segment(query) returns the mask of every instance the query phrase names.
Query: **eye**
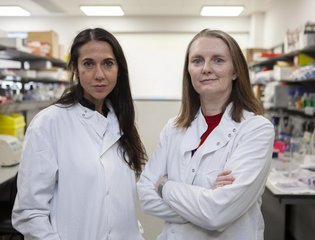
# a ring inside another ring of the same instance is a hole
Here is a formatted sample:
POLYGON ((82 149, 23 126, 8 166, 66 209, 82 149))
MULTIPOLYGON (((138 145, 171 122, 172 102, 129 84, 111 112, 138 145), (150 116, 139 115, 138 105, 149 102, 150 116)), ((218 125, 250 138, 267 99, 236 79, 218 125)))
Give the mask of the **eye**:
POLYGON ((213 59, 214 62, 218 64, 225 62, 224 61, 222 58, 218 57, 217 57, 213 59))
POLYGON ((113 59, 105 59, 103 62, 103 66, 108 69, 109 69, 115 66, 116 65, 116 61, 113 59))
POLYGON ((83 63, 83 66, 88 69, 90 69, 94 67, 95 63, 93 61, 89 60, 85 60, 83 63))
POLYGON ((191 61, 191 63, 195 65, 199 65, 203 63, 203 60, 200 58, 193 58, 191 61))

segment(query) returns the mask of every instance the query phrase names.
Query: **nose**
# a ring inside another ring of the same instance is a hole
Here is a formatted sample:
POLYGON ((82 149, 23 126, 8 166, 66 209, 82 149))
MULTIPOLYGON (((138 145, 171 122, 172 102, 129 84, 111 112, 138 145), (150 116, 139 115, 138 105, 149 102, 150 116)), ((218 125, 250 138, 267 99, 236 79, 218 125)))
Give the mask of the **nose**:
POLYGON ((204 74, 208 74, 212 72, 211 66, 210 62, 206 61, 205 62, 203 66, 202 73, 204 74))
POLYGON ((97 65, 96 67, 95 78, 96 80, 100 80, 104 79, 105 76, 102 68, 101 65, 97 65))

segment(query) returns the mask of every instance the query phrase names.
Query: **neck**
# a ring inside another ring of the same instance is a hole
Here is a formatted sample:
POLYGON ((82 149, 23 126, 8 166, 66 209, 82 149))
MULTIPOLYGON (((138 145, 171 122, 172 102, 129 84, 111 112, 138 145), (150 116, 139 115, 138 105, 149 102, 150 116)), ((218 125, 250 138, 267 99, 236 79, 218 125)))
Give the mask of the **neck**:
POLYGON ((95 106, 95 110, 100 113, 103 114, 103 104, 98 104, 95 106))
POLYGON ((200 97, 200 102, 202 113, 206 116, 211 116, 216 115, 223 112, 225 108, 229 97, 224 97, 220 96, 222 97, 214 97, 210 98, 204 97, 200 97))
POLYGON ((201 109, 204 116, 213 116, 219 114, 223 112, 223 106, 205 106, 201 105, 201 109))

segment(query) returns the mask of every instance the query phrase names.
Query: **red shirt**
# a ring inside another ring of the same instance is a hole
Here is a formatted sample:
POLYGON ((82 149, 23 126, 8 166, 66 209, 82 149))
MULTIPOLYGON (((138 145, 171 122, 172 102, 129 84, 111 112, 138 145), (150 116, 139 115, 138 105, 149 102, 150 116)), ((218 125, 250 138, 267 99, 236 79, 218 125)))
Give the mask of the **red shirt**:
POLYGON ((208 126, 207 130, 203 134, 201 137, 201 140, 199 146, 201 146, 204 142, 208 136, 216 127, 219 123, 222 117, 223 113, 221 113, 216 115, 210 116, 204 116, 208 126))
POLYGON ((192 155, 194 155, 195 151, 202 145, 208 136, 219 123, 223 115, 223 113, 221 113, 216 115, 210 116, 204 116, 207 124, 208 126, 207 130, 204 132, 200 139, 200 142, 198 148, 192 151, 192 155))
POLYGON ((208 136, 216 127, 219 123, 223 115, 223 113, 221 113, 216 115, 210 116, 204 116, 207 124, 208 126, 207 130, 204 132, 200 139, 200 141, 199 145, 196 149, 192 151, 192 155, 194 155, 195 151, 202 145, 208 136))

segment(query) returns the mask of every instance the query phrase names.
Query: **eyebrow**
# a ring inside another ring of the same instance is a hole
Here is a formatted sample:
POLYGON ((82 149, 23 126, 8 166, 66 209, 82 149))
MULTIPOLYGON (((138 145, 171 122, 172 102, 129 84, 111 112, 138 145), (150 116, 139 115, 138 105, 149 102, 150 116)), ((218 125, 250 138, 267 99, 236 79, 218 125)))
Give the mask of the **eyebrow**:
MULTIPOLYGON (((221 58, 225 58, 226 56, 227 55, 220 54, 216 54, 212 56, 212 58, 221 57, 221 58)), ((192 55, 188 58, 204 58, 202 55, 198 54, 194 55, 192 55)))
POLYGON ((220 54, 216 54, 212 56, 215 57, 219 57, 223 58, 227 56, 225 55, 220 54))
POLYGON ((199 54, 195 55, 192 55, 188 58, 203 58, 203 56, 199 54))
MULTIPOLYGON (((116 59, 112 57, 107 57, 101 60, 111 60, 116 61, 116 59)), ((82 61, 86 60, 90 60, 95 61, 93 58, 87 57, 86 58, 82 58, 82 61)))

